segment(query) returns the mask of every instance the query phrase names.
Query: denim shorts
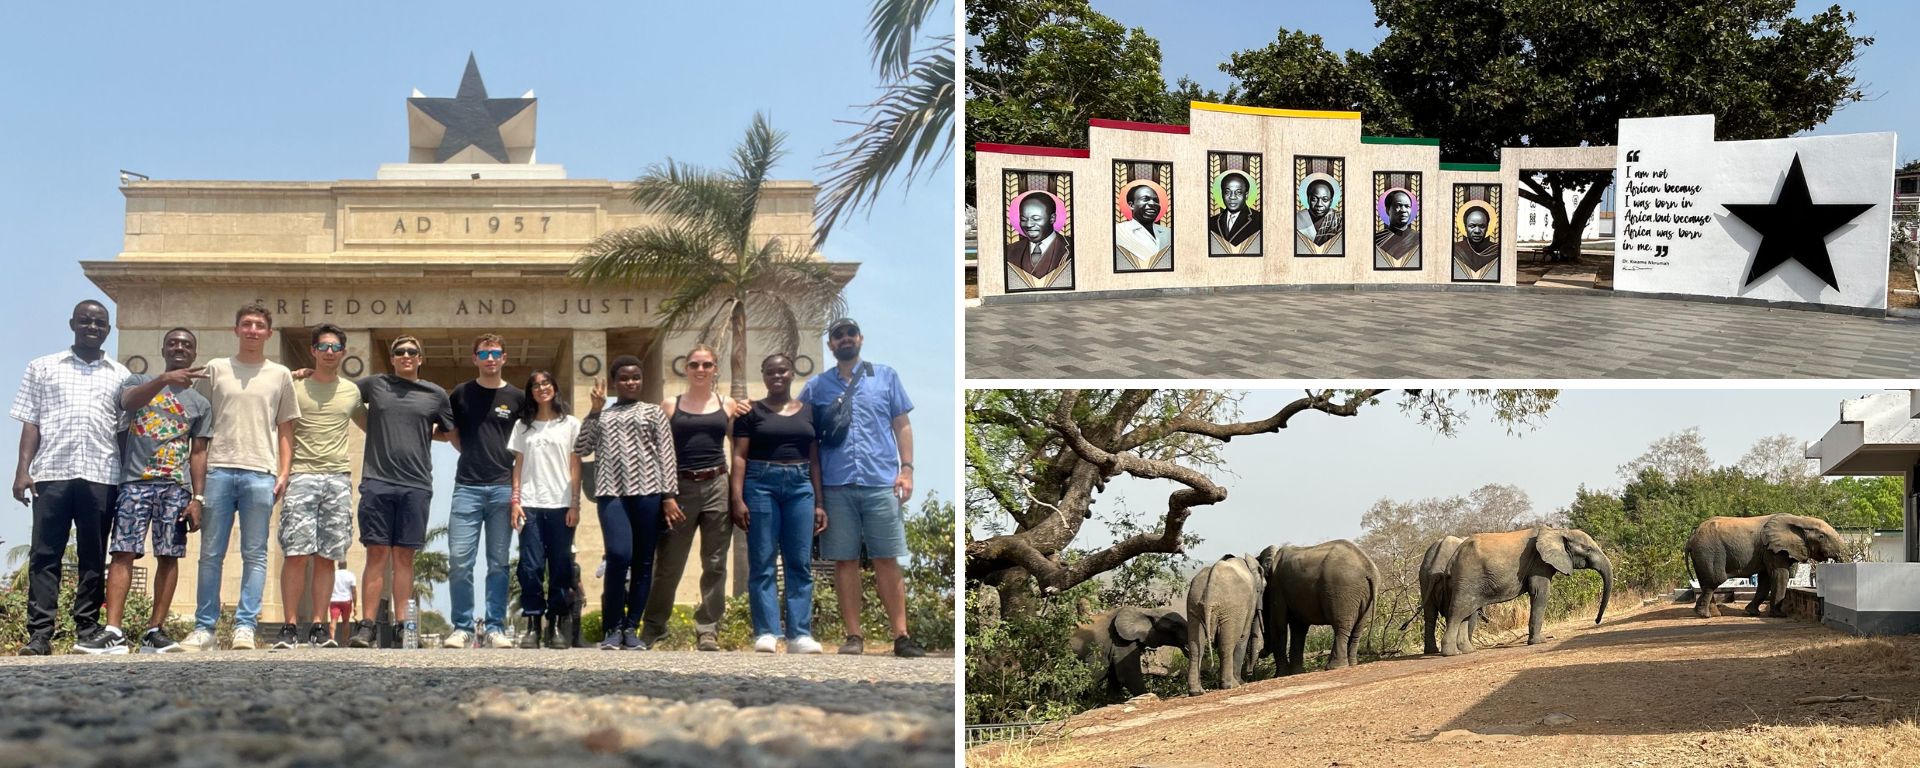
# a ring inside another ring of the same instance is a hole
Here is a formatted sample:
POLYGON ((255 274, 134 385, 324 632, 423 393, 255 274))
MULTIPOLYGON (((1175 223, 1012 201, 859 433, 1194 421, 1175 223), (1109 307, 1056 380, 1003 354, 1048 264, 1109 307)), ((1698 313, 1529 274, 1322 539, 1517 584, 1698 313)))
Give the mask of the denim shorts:
POLYGON ((903 558, 908 555, 901 507, 891 486, 868 486, 848 485, 824 487, 828 526, 820 535, 820 556, 825 560, 843 561, 860 559, 863 543, 868 558, 903 558))

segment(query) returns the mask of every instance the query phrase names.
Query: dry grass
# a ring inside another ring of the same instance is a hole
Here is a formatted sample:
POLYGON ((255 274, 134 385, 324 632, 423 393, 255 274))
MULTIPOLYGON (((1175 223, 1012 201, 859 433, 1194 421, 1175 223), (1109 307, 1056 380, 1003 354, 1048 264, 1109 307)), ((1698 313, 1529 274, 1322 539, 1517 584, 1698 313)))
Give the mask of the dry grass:
POLYGON ((1796 726, 1772 725, 1754 725, 1739 731, 1712 733, 1702 739, 1700 745, 1708 764, 1741 768, 1810 768, 1832 766, 1920 766, 1920 730, 1910 710, 1906 715, 1883 723, 1860 725, 1820 723, 1796 726))
POLYGON ((1915 642, 1914 638, 1901 638, 1897 641, 1875 637, 1848 637, 1818 642, 1794 650, 1788 657, 1789 663, 1796 668, 1820 673, 1837 674, 1884 674, 1913 672, 1914 666, 1912 652, 1915 642))

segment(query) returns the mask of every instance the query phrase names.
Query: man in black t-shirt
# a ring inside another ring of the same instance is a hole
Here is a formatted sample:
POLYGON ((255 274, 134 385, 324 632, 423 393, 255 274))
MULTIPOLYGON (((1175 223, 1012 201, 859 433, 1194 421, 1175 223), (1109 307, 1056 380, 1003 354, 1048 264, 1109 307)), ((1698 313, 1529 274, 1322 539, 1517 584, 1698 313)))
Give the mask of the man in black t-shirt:
POLYGON ((417 623, 411 613, 414 556, 424 544, 433 485, 430 446, 435 439, 453 439, 453 417, 446 392, 439 385, 418 379, 423 347, 417 338, 403 334, 390 344, 390 362, 394 373, 373 375, 359 380, 366 435, 358 512, 361 542, 368 550, 363 579, 363 617, 349 641, 349 647, 364 648, 374 645, 375 614, 380 598, 390 586, 394 608, 406 639, 417 637, 417 623), (387 583, 389 564, 392 571, 391 584, 387 583))
POLYGON ((478 377, 455 387, 450 396, 457 434, 453 444, 460 453, 448 529, 452 631, 442 645, 448 648, 470 647, 476 632, 473 579, 476 552, 484 534, 486 567, 484 615, 477 626, 481 647, 513 648, 504 630, 509 585, 508 562, 511 535, 511 474, 514 458, 507 445, 515 418, 525 403, 525 392, 503 381, 502 372, 507 360, 502 337, 488 332, 477 337, 472 348, 478 377))

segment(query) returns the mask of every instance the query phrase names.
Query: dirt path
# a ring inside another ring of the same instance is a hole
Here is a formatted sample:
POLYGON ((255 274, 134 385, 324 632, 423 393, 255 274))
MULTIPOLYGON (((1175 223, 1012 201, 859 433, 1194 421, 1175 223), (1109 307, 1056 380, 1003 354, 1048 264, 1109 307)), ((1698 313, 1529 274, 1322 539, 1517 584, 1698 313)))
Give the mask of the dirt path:
POLYGON ((1920 698, 1920 638, 1857 639, 1808 623, 1740 616, 1699 620, 1684 606, 1656 605, 1599 626, 1575 621, 1552 628, 1553 639, 1538 646, 1508 645, 1457 657, 1406 658, 1252 684, 1233 691, 1089 712, 1075 719, 1067 738, 971 750, 967 764, 981 768, 1004 766, 1453 766, 1724 765, 1735 766, 1920 765, 1920 729, 1911 724, 1920 698), (1886 700, 1796 705, 1796 698, 1863 694, 1886 700))

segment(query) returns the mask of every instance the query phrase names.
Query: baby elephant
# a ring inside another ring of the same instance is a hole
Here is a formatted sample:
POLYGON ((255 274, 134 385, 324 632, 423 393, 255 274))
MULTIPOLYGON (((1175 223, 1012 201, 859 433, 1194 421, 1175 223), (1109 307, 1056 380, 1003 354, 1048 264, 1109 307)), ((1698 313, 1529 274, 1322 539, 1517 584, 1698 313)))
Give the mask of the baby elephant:
POLYGON ((1684 547, 1699 584, 1694 612, 1699 617, 1712 618, 1717 611, 1711 600, 1716 588, 1728 578, 1759 575, 1759 586, 1752 601, 1746 607, 1746 614, 1758 616, 1761 602, 1769 603, 1768 616, 1785 617, 1783 604, 1787 585, 1794 563, 1839 560, 1846 551, 1837 531, 1823 519, 1795 515, 1777 514, 1757 517, 1712 517, 1699 525, 1684 547))
POLYGON ((1123 693, 1128 698, 1147 692, 1142 675, 1142 653, 1153 648, 1167 646, 1185 648, 1188 640, 1187 622, 1178 610, 1172 608, 1156 609, 1127 605, 1098 615, 1075 631, 1070 640, 1071 649, 1082 658, 1100 663, 1104 672, 1102 679, 1111 698, 1123 693))

